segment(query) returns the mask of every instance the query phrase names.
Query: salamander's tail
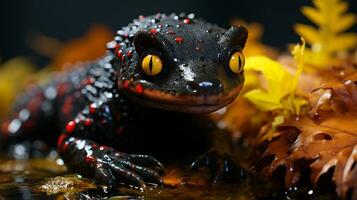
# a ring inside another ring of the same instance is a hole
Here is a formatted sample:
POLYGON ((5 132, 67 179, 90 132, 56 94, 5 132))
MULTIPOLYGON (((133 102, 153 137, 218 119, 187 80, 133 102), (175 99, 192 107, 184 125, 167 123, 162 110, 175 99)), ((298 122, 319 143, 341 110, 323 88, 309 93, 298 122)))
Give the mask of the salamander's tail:
POLYGON ((10 116, 1 123, 0 130, 0 145, 3 147, 8 145, 25 141, 33 141, 39 139, 48 141, 46 140, 49 138, 54 136, 51 135, 51 131, 55 131, 54 123, 56 114, 55 104, 55 100, 51 99, 46 96, 46 89, 39 87, 33 87, 32 89, 28 90, 22 95, 18 99, 10 116))

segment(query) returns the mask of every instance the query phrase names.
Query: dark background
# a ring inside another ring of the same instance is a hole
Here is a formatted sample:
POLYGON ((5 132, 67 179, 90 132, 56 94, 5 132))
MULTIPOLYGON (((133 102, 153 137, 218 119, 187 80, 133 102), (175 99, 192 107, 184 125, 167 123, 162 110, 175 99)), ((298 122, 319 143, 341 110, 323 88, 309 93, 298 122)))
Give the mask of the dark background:
MULTIPOLYGON (((0 3, 0 18, 1 22, 0 41, 0 55, 3 61, 15 56, 23 55, 32 57, 37 64, 44 65, 46 61, 43 58, 34 56, 28 44, 29 33, 38 32, 65 41, 71 38, 79 37, 86 32, 92 24, 105 24, 112 28, 113 31, 127 24, 140 15, 150 15, 159 12, 168 14, 174 12, 178 13, 183 12, 189 13, 194 12, 198 17, 202 17, 209 21, 228 28, 229 20, 234 17, 238 17, 249 22, 260 22, 264 27, 264 36, 263 41, 268 44, 284 50, 286 44, 299 41, 291 26, 297 22, 307 22, 307 20, 300 12, 301 5, 311 5, 311 0, 200 0, 181 0, 177 1, 167 0, 146 1, 140 0, 65 0, 2 0, 0 3)), ((350 8, 349 12, 357 13, 357 0, 347 0, 350 4, 350 8)))

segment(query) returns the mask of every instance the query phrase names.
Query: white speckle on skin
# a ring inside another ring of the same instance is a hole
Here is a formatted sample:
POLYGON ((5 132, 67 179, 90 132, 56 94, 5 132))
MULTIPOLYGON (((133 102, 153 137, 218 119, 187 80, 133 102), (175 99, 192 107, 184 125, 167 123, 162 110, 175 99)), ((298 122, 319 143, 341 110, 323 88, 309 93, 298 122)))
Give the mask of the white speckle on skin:
POLYGON ((194 81, 195 75, 195 74, 190 67, 186 67, 184 64, 180 64, 182 65, 179 65, 180 70, 183 72, 183 78, 187 81, 194 81))
POLYGON ((25 121, 29 119, 30 115, 30 113, 28 109, 22 109, 19 113, 19 118, 21 121, 25 121))
POLYGON ((78 151, 79 150, 80 150, 84 149, 85 145, 85 141, 83 140, 80 141, 76 143, 78 151))
POLYGON ((44 92, 46 98, 51 100, 55 98, 57 94, 57 93, 56 89, 53 87, 48 87, 44 92))
POLYGON ((21 121, 19 119, 15 119, 9 124, 8 129, 8 131, 12 134, 16 133, 19 129, 21 125, 21 121))

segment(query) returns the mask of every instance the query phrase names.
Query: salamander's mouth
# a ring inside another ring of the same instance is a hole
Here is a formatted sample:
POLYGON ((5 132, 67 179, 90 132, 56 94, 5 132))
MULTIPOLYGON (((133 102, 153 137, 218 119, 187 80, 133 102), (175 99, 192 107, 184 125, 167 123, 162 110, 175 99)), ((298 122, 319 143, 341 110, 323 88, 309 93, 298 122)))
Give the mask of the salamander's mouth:
POLYGON ((242 88, 242 84, 231 91, 230 92, 214 94, 200 94, 194 95, 182 94, 175 94, 167 93, 162 91, 151 89, 143 89, 138 92, 137 87, 129 87, 126 89, 128 97, 134 101, 147 106, 162 109, 179 112, 198 114, 203 114, 213 112, 231 103, 237 96, 242 88))

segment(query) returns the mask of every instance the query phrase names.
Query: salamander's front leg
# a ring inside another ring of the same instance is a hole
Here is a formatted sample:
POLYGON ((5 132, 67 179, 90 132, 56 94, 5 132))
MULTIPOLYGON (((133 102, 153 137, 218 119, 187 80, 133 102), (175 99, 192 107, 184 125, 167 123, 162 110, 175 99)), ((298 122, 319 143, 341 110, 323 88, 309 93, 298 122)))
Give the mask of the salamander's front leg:
POLYGON ((162 173, 164 169, 161 163, 151 156, 143 155, 133 155, 119 152, 112 148, 107 146, 101 146, 92 140, 82 138, 96 138, 94 134, 102 133, 103 130, 108 131, 110 130, 110 126, 102 127, 102 123, 95 124, 91 118, 87 118, 82 113, 73 121, 69 122, 64 133, 60 137, 58 141, 58 150, 66 165, 71 171, 81 174, 89 178, 93 178, 98 182, 113 187, 122 184, 133 186, 142 190, 146 188, 146 182, 162 185, 163 181, 158 173, 162 173))
POLYGON ((146 188, 145 182, 155 183, 162 186, 163 182, 159 174, 151 168, 140 166, 141 164, 145 164, 149 167, 158 168, 162 171, 163 167, 160 162, 150 156, 140 155, 135 155, 120 153, 110 147, 103 146, 99 146, 92 141, 73 137, 67 137, 60 146, 61 151, 60 153, 68 168, 89 178, 93 178, 100 183, 110 186, 116 186, 121 183, 142 189, 146 188))

